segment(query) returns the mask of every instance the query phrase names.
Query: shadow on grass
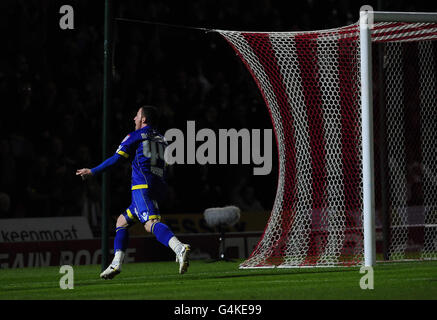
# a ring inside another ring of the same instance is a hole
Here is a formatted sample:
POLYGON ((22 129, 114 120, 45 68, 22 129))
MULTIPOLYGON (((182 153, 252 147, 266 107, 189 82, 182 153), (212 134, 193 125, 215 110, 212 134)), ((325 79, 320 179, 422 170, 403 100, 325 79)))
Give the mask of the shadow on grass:
POLYGON ((278 269, 258 270, 242 270, 232 271, 235 273, 220 275, 220 274, 203 277, 203 279, 207 278, 214 279, 241 278, 263 277, 268 276, 296 276, 309 275, 336 274, 353 273, 357 273, 358 269, 354 268, 336 269, 304 269, 278 269))

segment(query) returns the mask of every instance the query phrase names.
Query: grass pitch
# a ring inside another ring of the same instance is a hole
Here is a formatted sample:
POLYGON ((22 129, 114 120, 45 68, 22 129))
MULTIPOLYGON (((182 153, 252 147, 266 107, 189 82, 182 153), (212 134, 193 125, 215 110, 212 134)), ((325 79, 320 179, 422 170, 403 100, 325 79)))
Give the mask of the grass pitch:
POLYGON ((25 300, 29 299, 56 300, 73 300, 77 299, 92 300, 122 299, 171 300, 254 300, 331 299, 349 300, 360 299, 437 299, 437 261, 379 264, 374 269, 374 290, 361 290, 359 283, 362 276, 359 271, 359 267, 341 268, 270 269, 250 270, 241 270, 237 268, 241 261, 208 263, 204 261, 192 261, 188 273, 181 275, 177 274, 178 266, 175 262, 132 263, 123 265, 122 273, 112 280, 99 279, 100 265, 74 266, 74 289, 60 290, 59 281, 64 274, 59 273, 59 267, 28 268, 20 269, 0 269, 0 300, 25 300))

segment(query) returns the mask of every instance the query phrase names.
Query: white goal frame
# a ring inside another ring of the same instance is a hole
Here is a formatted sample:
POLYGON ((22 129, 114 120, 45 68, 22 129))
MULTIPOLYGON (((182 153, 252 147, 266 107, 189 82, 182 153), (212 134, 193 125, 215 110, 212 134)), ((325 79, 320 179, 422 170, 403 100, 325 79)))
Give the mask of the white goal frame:
POLYGON ((373 125, 372 121, 373 117, 372 66, 372 55, 371 24, 374 22, 407 22, 430 23, 437 23, 437 13, 411 12, 389 12, 367 11, 360 11, 360 48, 361 92, 362 126, 363 196, 363 218, 364 240, 364 265, 372 267, 376 264, 375 214, 375 188, 373 158, 374 160, 373 131, 373 125))

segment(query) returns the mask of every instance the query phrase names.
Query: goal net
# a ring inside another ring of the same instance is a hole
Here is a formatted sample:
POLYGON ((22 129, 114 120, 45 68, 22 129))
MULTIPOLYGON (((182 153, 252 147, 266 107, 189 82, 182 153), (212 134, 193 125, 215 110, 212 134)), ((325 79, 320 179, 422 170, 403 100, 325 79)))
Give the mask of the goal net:
MULTIPOLYGON (((360 59, 360 24, 352 25, 335 29, 309 32, 248 32, 217 30, 230 44, 245 64, 258 86, 270 113, 278 149, 279 175, 276 195, 271 214, 261 239, 248 259, 239 268, 327 266, 348 266, 362 264, 364 255, 363 208, 363 164, 360 59)), ((437 23, 376 22, 371 26, 373 85, 374 174, 375 178, 376 244, 378 259, 437 258, 437 23)))

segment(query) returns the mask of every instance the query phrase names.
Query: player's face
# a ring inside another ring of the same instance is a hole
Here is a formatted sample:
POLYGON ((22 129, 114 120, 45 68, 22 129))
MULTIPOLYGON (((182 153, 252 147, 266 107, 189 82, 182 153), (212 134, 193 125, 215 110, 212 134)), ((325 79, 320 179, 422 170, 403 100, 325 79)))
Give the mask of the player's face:
POLYGON ((135 125, 135 130, 137 130, 141 128, 143 116, 142 118, 142 112, 140 107, 139 110, 138 110, 136 115, 134 119, 135 125))

